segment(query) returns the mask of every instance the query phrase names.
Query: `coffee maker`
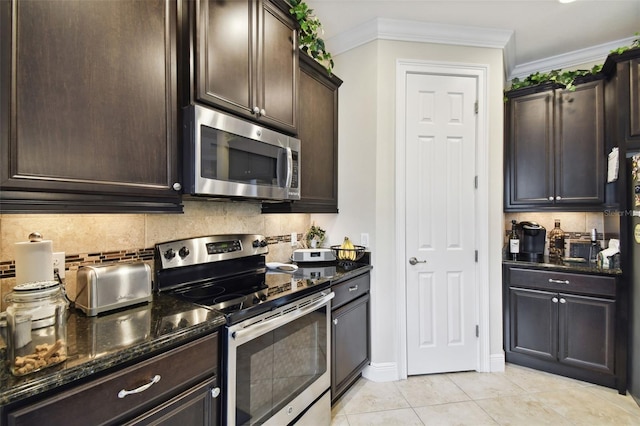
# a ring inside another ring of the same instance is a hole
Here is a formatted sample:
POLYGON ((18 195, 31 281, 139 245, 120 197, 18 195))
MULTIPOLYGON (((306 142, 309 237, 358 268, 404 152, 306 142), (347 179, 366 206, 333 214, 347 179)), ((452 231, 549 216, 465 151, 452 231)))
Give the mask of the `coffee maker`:
POLYGON ((544 258, 544 253, 546 238, 546 229, 537 223, 527 221, 523 221, 516 225, 516 230, 520 238, 520 252, 518 256, 518 260, 533 262, 542 262, 544 258))

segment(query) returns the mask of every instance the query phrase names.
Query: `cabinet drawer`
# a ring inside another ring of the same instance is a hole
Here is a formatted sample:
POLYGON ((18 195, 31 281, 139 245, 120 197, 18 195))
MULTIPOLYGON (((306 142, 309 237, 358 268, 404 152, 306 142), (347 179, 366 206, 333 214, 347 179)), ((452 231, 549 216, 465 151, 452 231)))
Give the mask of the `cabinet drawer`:
POLYGON ((208 336, 101 378, 76 387, 20 409, 8 413, 8 425, 32 425, 36 424, 63 425, 72 423, 93 424, 102 424, 119 423, 154 407, 171 398, 187 387, 213 374, 217 366, 218 336, 215 334, 208 336), (118 395, 120 391, 139 388, 150 383, 155 376, 160 376, 160 380, 139 393, 130 394, 121 399, 118 395))
POLYGON ((615 297, 616 293, 616 278, 581 274, 534 270, 515 268, 509 268, 509 285, 514 286, 534 288, 563 292, 570 292, 593 295, 615 297))
POLYGON ((370 273, 364 274, 333 286, 332 289, 335 294, 335 296, 332 302, 332 310, 350 301, 355 299, 369 291, 370 287, 370 273))

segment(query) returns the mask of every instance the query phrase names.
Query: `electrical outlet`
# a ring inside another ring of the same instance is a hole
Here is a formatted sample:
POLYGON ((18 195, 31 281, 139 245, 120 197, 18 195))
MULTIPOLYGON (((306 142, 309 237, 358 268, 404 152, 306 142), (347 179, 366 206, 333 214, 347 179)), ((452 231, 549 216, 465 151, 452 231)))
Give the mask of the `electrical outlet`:
POLYGON ((297 233, 293 232, 292 234, 291 232, 291 246, 293 247, 297 246, 297 233))
POLYGON ((361 233, 361 245, 365 247, 368 247, 369 245, 369 234, 367 233, 361 233))
POLYGON ((61 279, 65 277, 65 253, 63 252, 56 252, 54 253, 53 254, 53 268, 58 270, 58 273, 61 279))

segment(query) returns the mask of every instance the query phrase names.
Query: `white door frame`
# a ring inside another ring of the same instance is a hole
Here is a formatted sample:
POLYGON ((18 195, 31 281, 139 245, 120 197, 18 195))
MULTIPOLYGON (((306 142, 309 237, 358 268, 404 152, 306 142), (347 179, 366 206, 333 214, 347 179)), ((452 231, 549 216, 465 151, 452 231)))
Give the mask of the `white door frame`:
POLYGON ((407 334, 406 281, 406 220, 406 207, 405 203, 406 193, 405 159, 406 147, 405 135, 406 107, 406 74, 415 73, 475 77, 478 82, 478 108, 476 158, 476 166, 478 181, 476 204, 476 248, 478 252, 478 261, 476 271, 476 280, 478 300, 478 315, 479 335, 477 371, 490 372, 489 262, 489 187, 488 153, 489 149, 487 102, 487 77, 489 73, 489 65, 398 59, 396 63, 396 115, 395 166, 396 198, 395 202, 396 220, 396 257, 395 268, 396 284, 397 322, 399 326, 398 371, 400 379, 407 379, 407 334))

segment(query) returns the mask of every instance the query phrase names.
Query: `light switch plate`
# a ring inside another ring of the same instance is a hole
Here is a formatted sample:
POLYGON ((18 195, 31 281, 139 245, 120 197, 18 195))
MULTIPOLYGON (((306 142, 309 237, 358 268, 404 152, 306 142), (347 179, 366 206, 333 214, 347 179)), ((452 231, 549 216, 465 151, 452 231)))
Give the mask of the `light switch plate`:
POLYGON ((369 246, 369 234, 367 233, 361 233, 361 236, 360 241, 362 246, 367 247, 369 246))
POLYGON ((295 247, 296 245, 297 247, 297 233, 293 232, 291 234, 291 246, 295 247))

